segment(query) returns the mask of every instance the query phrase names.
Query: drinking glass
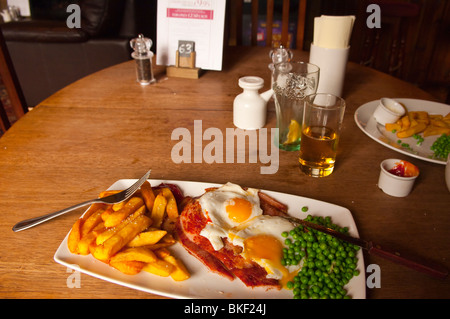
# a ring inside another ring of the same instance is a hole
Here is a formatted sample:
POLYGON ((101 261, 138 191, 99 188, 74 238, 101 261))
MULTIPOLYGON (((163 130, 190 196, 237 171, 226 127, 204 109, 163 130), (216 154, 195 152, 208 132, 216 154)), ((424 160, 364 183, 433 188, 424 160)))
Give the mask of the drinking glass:
POLYGON ((273 76, 273 84, 274 97, 277 121, 278 134, 276 143, 280 149, 289 151, 300 150, 301 131, 303 111, 303 98, 308 95, 315 93, 317 89, 319 80, 319 67, 313 64, 299 61, 292 61, 278 63, 274 65, 273 76))
POLYGON ((345 101, 341 98, 331 94, 321 93, 316 93, 308 96, 304 98, 304 105, 303 124, 301 134, 301 145, 299 155, 299 163, 301 171, 309 176, 318 177, 322 177, 330 175, 334 169, 339 139, 342 124, 345 110, 345 101))

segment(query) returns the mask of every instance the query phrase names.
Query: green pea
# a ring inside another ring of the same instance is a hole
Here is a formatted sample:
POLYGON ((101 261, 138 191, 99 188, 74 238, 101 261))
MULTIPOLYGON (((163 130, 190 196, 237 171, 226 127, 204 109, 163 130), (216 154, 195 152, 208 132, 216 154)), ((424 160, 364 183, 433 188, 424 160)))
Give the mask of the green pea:
MULTIPOLYGON (((282 235, 285 239, 286 246, 283 251, 282 265, 303 265, 301 269, 291 282, 287 284, 287 288, 293 290, 293 295, 295 299, 306 298, 343 298, 347 296, 347 291, 343 288, 357 272, 355 272, 358 259, 355 254, 359 247, 345 243, 334 237, 311 229, 298 226, 288 232, 283 232, 282 235)), ((320 225, 325 225, 342 233, 348 232, 348 227, 340 227, 332 222, 331 217, 313 216, 310 214, 304 219, 320 225)))

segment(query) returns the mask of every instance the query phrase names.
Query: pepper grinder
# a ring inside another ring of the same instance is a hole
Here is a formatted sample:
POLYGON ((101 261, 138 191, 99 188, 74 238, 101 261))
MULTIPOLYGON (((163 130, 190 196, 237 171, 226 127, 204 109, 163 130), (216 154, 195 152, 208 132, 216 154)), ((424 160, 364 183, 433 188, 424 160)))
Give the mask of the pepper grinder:
POLYGON ((134 51, 131 55, 136 62, 136 72, 137 82, 143 85, 147 85, 156 81, 153 75, 152 62, 153 52, 149 51, 152 45, 152 40, 143 36, 143 34, 139 34, 137 38, 130 40, 130 46, 134 51))

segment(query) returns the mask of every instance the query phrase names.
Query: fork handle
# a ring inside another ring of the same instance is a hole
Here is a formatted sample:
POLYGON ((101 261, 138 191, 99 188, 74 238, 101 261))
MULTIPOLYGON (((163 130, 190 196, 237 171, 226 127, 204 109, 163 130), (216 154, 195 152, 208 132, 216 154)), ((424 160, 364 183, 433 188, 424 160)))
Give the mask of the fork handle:
POLYGON ((80 203, 64 209, 51 213, 22 221, 13 226, 12 231, 16 232, 30 228, 54 218, 59 216, 76 209, 90 204, 96 202, 96 199, 92 200, 91 200, 80 203))

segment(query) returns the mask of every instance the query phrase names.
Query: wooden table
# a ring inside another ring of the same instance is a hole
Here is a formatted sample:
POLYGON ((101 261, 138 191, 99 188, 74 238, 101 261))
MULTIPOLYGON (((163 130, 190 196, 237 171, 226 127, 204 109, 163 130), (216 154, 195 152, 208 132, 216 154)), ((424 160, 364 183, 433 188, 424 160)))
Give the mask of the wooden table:
MULTIPOLYGON (((155 295, 130 289, 82 274, 80 288, 68 288, 66 282, 69 275, 66 268, 54 262, 53 255, 76 219, 82 214, 81 209, 34 228, 16 233, 10 229, 16 222, 66 207, 93 197, 119 179, 139 177, 151 167, 153 179, 197 181, 223 183, 230 181, 246 186, 309 197, 346 207, 351 211, 361 236, 440 263, 450 268, 450 194, 444 182, 444 166, 404 156, 373 141, 358 128, 353 118, 355 111, 360 105, 386 96, 432 100, 431 96, 409 84, 373 70, 349 62, 344 95, 347 105, 337 165, 334 173, 329 177, 317 179, 302 175, 297 166, 297 152, 279 152, 279 170, 274 174, 260 175, 261 163, 187 163, 175 164, 171 157, 171 150, 178 141, 170 138, 175 128, 186 128, 193 132, 194 120, 202 120, 203 131, 213 126, 225 132, 225 128, 233 128, 232 105, 235 96, 242 91, 237 84, 240 77, 252 74, 264 78, 267 90, 270 82, 268 48, 239 48, 226 51, 223 72, 207 71, 199 80, 167 78, 162 67, 154 67, 158 84, 141 86, 135 82, 135 73, 133 61, 114 66, 79 80, 51 96, 17 122, 0 140, 0 197, 1 205, 0 240, 0 298, 161 298, 155 295), (407 159, 420 168, 421 174, 412 193, 407 198, 394 198, 383 193, 377 186, 380 162, 387 158, 407 159)), ((450 279, 438 280, 374 256, 365 255, 365 265, 378 264, 381 270, 381 288, 367 288, 367 298, 450 298, 450 279)), ((266 128, 274 128, 276 119, 273 102, 270 101, 266 128)), ((307 61, 308 53, 294 51, 295 57, 307 61)))

